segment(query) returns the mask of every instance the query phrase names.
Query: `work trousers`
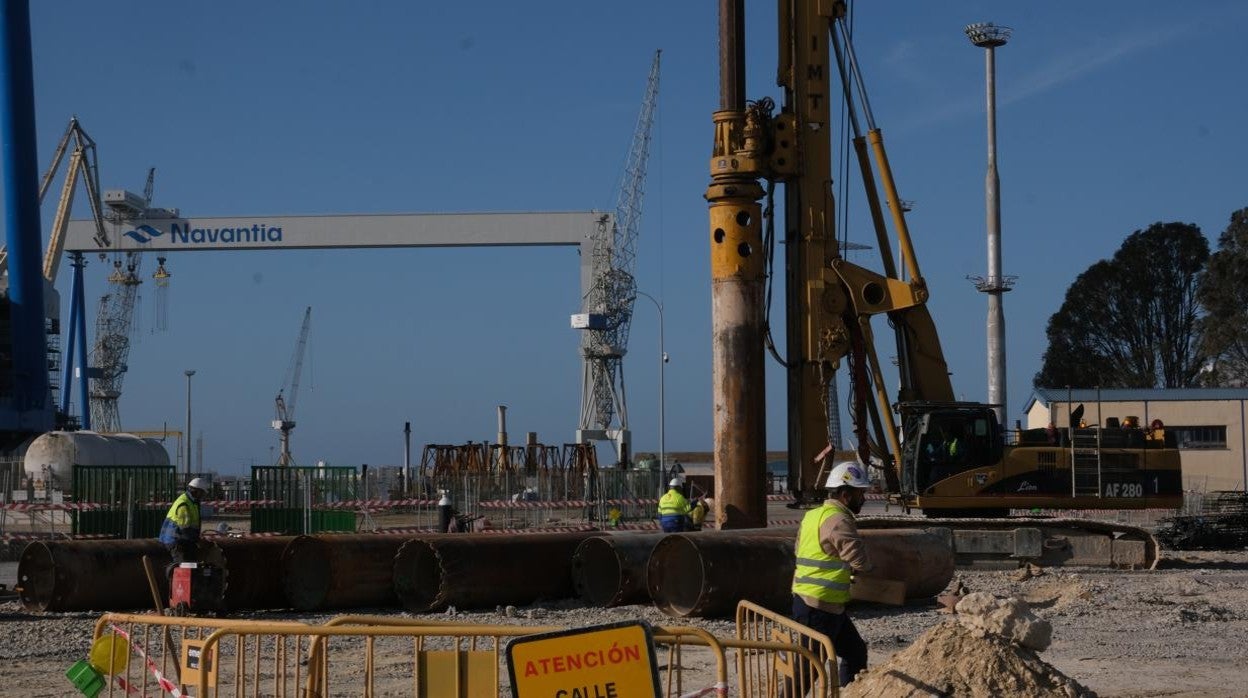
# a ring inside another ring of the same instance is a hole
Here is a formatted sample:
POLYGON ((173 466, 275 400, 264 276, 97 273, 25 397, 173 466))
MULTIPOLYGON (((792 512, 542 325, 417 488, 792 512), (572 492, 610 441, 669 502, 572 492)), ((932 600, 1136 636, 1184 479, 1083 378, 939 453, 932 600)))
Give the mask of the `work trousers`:
POLYGON ((660 526, 662 531, 667 532, 682 532, 688 530, 687 522, 689 517, 682 515, 662 515, 660 518, 660 526))
MULTIPOLYGON (((831 613, 810 607, 798 596, 794 594, 792 619, 829 637, 840 661, 839 672, 839 685, 844 688, 861 671, 866 669, 868 658, 868 647, 859 634, 847 613, 831 613)), ((809 687, 809 678, 805 683, 809 687)))

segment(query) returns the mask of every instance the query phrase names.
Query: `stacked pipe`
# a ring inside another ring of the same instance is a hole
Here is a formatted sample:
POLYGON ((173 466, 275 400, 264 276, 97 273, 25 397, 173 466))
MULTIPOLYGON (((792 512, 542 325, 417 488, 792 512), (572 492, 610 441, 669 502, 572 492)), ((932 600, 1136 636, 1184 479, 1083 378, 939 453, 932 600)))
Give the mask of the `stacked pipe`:
MULTIPOLYGON (((293 607, 302 610, 401 605, 417 613, 449 608, 483 608, 571 597, 576 591, 593 606, 653 602, 665 613, 676 616, 716 616, 730 614, 742 598, 779 610, 787 609, 793 564, 795 530, 788 528, 677 534, 603 534, 591 532, 505 535, 494 534, 352 535, 306 536, 295 538, 218 539, 204 543, 203 558, 222 566, 228 573, 224 604, 229 610, 293 607)), ((18 571, 21 600, 27 609, 47 611, 121 610, 150 607, 152 600, 140 560, 147 555, 160 570, 170 562, 166 550, 155 540, 116 541, 34 542, 23 551, 18 571)), ((953 576, 953 555, 945 535, 910 529, 863 530, 878 578, 904 580, 909 599, 937 594, 953 576)))

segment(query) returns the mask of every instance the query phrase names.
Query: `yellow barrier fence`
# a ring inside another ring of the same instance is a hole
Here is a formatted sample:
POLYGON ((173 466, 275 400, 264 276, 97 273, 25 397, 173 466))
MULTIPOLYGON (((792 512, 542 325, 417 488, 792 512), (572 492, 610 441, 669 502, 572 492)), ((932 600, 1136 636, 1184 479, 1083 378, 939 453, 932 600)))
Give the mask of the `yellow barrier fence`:
MULTIPOLYGON (((380 616, 339 616, 320 626, 296 622, 187 618, 129 614, 106 614, 96 623, 95 638, 111 633, 129 638, 131 657, 123 670, 109 680, 105 695, 265 696, 397 695, 478 698, 513 694, 506 668, 507 642, 522 636, 567 630, 556 626, 475 625, 380 616)), ((815 653, 795 644, 764 639, 720 638, 695 627, 655 627, 652 632, 664 698, 737 695, 751 698, 778 695, 775 681, 760 683, 742 672, 755 661, 785 662, 810 678, 810 687, 827 687, 827 672, 815 653), (729 654, 737 654, 737 675, 729 675, 729 654)), ((835 695, 816 691, 807 695, 835 695)))
POLYGON ((749 601, 739 601, 736 615, 736 634, 740 641, 768 641, 795 648, 803 648, 813 655, 814 668, 819 671, 811 671, 811 660, 791 651, 771 652, 740 652, 737 657, 739 678, 749 695, 808 695, 835 698, 839 692, 839 684, 836 653, 829 638, 795 621, 749 601))

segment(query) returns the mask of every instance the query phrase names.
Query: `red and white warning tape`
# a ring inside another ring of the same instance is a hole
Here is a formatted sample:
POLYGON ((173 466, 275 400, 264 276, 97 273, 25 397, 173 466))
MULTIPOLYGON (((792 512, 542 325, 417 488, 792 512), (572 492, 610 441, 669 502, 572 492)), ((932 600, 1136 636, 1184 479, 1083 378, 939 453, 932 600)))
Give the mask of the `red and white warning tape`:
POLYGON ((154 662, 141 647, 135 645, 131 639, 128 633, 115 624, 109 622, 109 627, 117 634, 125 639, 129 645, 144 661, 149 672, 153 675, 161 689, 168 693, 176 698, 182 698, 183 695, 176 684, 164 677, 154 662))

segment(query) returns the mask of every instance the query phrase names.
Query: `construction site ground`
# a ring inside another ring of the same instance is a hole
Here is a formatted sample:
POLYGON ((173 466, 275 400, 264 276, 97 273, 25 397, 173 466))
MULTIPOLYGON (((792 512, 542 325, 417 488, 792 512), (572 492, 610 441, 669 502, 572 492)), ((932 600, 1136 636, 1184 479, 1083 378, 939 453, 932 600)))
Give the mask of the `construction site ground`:
MULTIPOLYGON (((1033 578, 1021 579, 1016 571, 959 570, 958 577, 970 590, 1022 597, 1053 624, 1053 644, 1040 658, 1101 696, 1241 696, 1248 693, 1248 662, 1244 661, 1244 638, 1248 636, 1248 552, 1168 552, 1157 571, 1111 571, 1099 569, 1048 569, 1033 578)), ((87 656, 95 613, 30 614, 12 600, 0 604, 0 685, 8 695, 60 696, 74 693, 63 674, 72 663, 87 656)), ((660 625, 695 625, 725 636, 733 633, 730 620, 670 619, 649 606, 631 606, 609 609, 589 608, 571 599, 518 608, 438 614, 429 618, 487 624, 512 623, 577 627, 638 618, 660 625)), ((911 644, 920 634, 947 619, 932 601, 900 607, 864 606, 852 610, 860 631, 870 646, 870 663, 875 666, 911 644)), ((709 683, 709 658, 689 652, 684 660, 686 690, 709 683)), ((248 613, 247 618, 295 619, 320 623, 335 614, 294 614, 286 612, 248 613)), ((361 609, 370 613, 399 614, 395 609, 361 609)), ((11 580, 13 563, 5 563, 5 571, 11 580)))

